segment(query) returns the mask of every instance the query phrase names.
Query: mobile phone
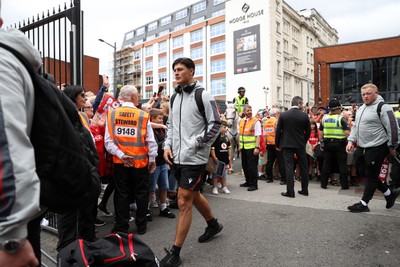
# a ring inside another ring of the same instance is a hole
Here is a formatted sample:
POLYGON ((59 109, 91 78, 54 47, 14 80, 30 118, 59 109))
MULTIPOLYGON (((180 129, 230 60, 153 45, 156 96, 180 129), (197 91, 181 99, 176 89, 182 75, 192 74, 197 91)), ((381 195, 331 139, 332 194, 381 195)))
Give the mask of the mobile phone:
POLYGON ((153 94, 153 96, 154 98, 157 94, 155 91, 153 94))

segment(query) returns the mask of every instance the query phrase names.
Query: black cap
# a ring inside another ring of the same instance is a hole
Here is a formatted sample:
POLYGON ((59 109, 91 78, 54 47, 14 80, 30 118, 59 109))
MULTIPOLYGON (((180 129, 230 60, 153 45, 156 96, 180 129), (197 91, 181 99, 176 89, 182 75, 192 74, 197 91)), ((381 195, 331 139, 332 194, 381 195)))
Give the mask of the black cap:
POLYGON ((338 100, 334 99, 330 101, 329 104, 329 109, 331 110, 340 109, 342 108, 341 104, 338 100))

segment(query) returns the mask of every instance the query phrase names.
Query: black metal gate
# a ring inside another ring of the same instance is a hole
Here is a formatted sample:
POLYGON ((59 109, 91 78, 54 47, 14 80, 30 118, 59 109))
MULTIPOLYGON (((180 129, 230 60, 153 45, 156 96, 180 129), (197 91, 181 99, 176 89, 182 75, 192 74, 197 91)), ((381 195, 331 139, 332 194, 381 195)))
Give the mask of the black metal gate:
POLYGON ((53 74, 55 83, 60 87, 63 84, 83 85, 83 11, 81 11, 81 5, 80 0, 70 0, 69 8, 64 2, 64 8, 58 7, 58 12, 54 7, 52 11, 48 10, 46 15, 44 11, 41 16, 38 14, 25 22, 25 20, 14 26, 23 32, 31 41, 36 48, 40 51, 43 62, 43 72, 53 74))

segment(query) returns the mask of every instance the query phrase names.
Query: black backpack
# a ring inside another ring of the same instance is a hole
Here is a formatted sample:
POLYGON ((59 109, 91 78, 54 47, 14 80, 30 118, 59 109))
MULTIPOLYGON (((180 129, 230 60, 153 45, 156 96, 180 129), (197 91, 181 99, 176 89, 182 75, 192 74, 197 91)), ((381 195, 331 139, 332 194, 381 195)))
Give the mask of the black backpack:
POLYGON ((100 194, 100 184, 98 170, 98 155, 90 133, 82 124, 74 103, 51 82, 35 72, 27 61, 19 52, 0 42, 0 46, 14 54, 24 65, 30 74, 35 92, 35 107, 30 139, 34 148, 36 171, 40 180, 40 203, 56 213, 78 208, 84 203, 95 198, 100 194))
MULTIPOLYGON (((207 129, 208 122, 205 113, 205 109, 204 104, 202 98, 202 94, 205 89, 204 88, 200 88, 196 90, 195 91, 195 99, 198 109, 202 116, 204 121, 205 121, 206 129, 207 129)), ((172 111, 173 104, 177 94, 176 92, 171 96, 170 101, 170 108, 172 111)), ((206 131, 205 132, 206 134, 206 131)))
POLYGON ((89 266, 98 267, 109 267, 113 266, 118 267, 131 267, 135 266, 140 267, 159 267, 159 261, 149 246, 132 234, 120 233, 115 234, 111 234, 92 242, 81 239, 76 240, 69 244, 60 251, 57 256, 59 267, 85 267, 89 266))

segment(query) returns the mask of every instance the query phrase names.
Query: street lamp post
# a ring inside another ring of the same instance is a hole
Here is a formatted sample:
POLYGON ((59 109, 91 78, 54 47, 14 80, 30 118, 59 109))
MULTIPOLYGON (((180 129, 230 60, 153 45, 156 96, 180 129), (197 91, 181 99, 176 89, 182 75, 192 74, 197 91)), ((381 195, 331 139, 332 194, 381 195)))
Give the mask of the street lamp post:
POLYGON ((114 42, 114 45, 111 45, 111 44, 107 42, 102 39, 98 39, 99 41, 104 43, 108 45, 114 49, 114 54, 113 71, 113 82, 114 86, 113 87, 114 93, 114 97, 117 98, 117 87, 116 70, 116 42, 114 42))
POLYGON ((269 90, 268 86, 267 89, 264 85, 263 90, 265 94, 265 106, 269 105, 268 104, 268 96, 269 90))

